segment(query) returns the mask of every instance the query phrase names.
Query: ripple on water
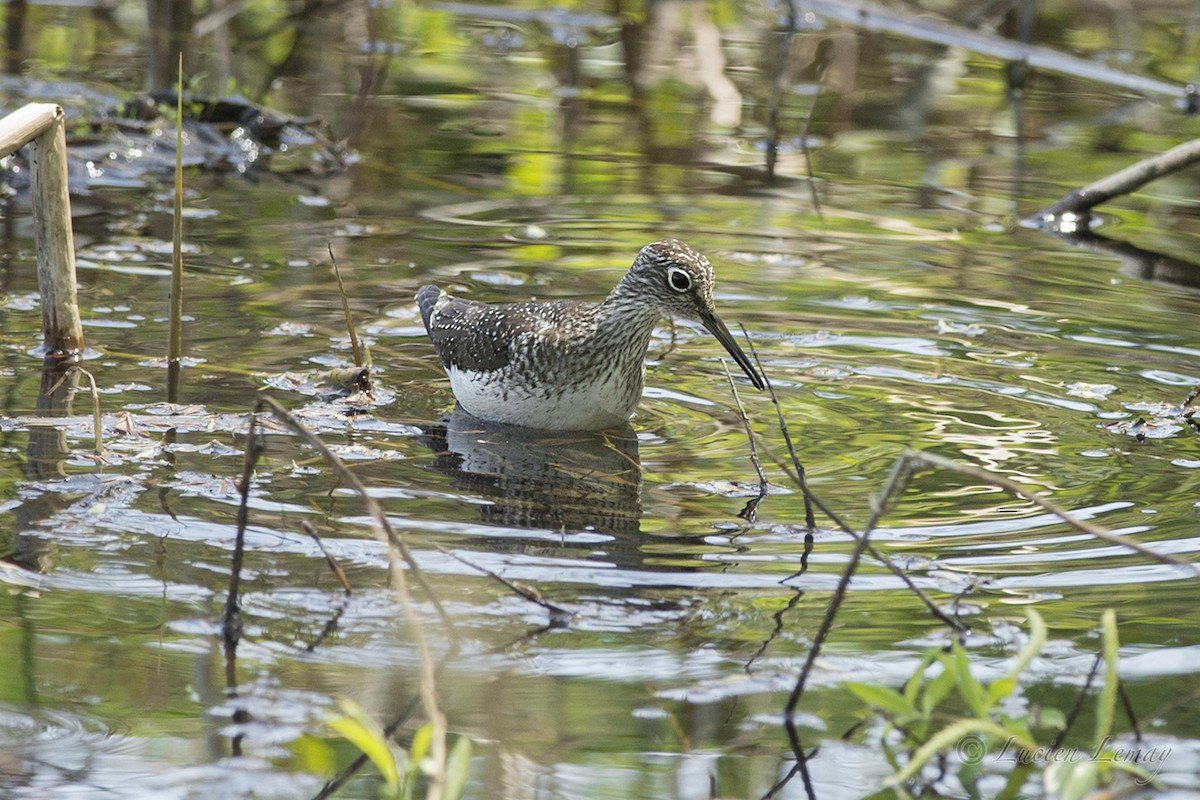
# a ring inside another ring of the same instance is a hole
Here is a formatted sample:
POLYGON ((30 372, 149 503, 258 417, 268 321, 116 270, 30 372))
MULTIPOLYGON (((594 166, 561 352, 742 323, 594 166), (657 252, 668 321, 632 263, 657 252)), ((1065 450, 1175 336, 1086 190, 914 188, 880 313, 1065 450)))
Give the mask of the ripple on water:
POLYGON ((160 734, 148 739, 121 734, 88 717, 47 708, 32 714, 0 706, 0 749, 4 754, 4 770, 0 785, 16 788, 14 797, 47 797, 192 798, 199 781, 203 783, 205 794, 217 797, 301 798, 311 796, 323 781, 312 774, 285 772, 269 760, 256 756, 253 741, 244 741, 245 755, 221 763, 205 764, 212 757, 203 741, 160 734), (24 795, 19 787, 27 787, 32 792, 24 795))

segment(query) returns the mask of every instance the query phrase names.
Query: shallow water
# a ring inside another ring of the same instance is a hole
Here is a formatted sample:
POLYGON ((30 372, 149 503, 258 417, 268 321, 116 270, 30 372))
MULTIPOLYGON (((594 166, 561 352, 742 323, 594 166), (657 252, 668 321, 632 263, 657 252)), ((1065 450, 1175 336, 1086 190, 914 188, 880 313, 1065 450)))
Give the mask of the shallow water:
MULTIPOLYGON (((439 689, 451 729, 476 741, 468 797, 759 797, 791 767, 782 708, 854 544, 824 518, 806 552, 803 499, 783 470, 788 455, 770 400, 735 378, 772 488, 749 521, 739 515, 759 486, 716 342, 696 326, 663 324, 651 345, 646 396, 629 432, 517 442, 442 420, 453 401, 410 298, 430 280, 479 300, 604 296, 641 245, 664 234, 690 240, 715 262, 722 317, 745 328, 772 382, 813 491, 852 526, 861 527, 903 448, 925 450, 1008 477, 1084 518, 1177 558, 1194 561, 1200 442, 1178 406, 1200 380, 1196 294, 1181 281, 1145 280, 1131 262, 1017 226, 1015 218, 1197 126, 1170 109, 1132 107, 1094 86, 1055 77, 1029 91, 1027 117, 1037 135, 1023 154, 1008 134, 998 64, 968 59, 916 129, 845 124, 842 113, 871 111, 858 95, 832 96, 816 119, 817 215, 798 148, 784 150, 776 183, 761 179, 765 91, 756 49, 767 36, 748 22, 727 26, 728 58, 746 104, 740 129, 705 120, 703 89, 656 73, 646 102, 628 103, 610 31, 577 21, 508 19, 457 9, 424 9, 407 34, 427 46, 399 56, 386 90, 363 109, 338 92, 310 98, 338 124, 364 123, 355 163, 328 175, 188 174, 187 332, 182 407, 163 406, 170 178, 151 171, 96 186, 76 201, 82 312, 106 423, 107 458, 92 458, 90 396, 78 393, 57 430, 37 421, 39 315, 26 207, 13 208, 3 298, 2 508, 0 626, 0 793, 14 797, 311 797, 324 781, 301 743, 318 736, 344 764, 353 750, 322 726, 338 698, 351 698, 385 720, 414 697, 419 660, 362 503, 301 443, 272 426, 253 484, 242 597, 245 634, 230 685, 217 627, 228 581, 247 417, 258 393, 268 389, 350 464, 407 543, 458 633, 457 644, 424 592, 416 605, 441 663, 439 689), (376 373, 376 401, 363 411, 316 395, 316 375, 352 362, 326 247, 333 248, 376 373), (528 584, 575 616, 565 628, 479 570, 528 584), (1116 133, 1118 155, 1088 142, 1102 114, 1138 109, 1116 133), (314 526, 355 590, 346 597, 301 522, 314 526), (553 44, 581 24, 583 44, 553 44)), ((923 470, 893 503, 873 540, 942 606, 962 615, 982 677, 998 676, 1023 639, 1024 606, 1035 605, 1049 622, 1052 641, 1026 677, 1030 701, 1067 708, 1091 666, 1100 612, 1116 604, 1121 621, 1122 671, 1151 742, 1172 750, 1161 776, 1180 791, 1198 788, 1196 583, 1179 570, 1088 536, 970 476, 923 470)), ((948 633, 884 565, 865 561, 813 674, 797 723, 821 750, 810 766, 818 797, 861 797, 892 773, 877 745, 878 725, 844 742, 841 735, 869 716, 842 687, 850 679, 899 685, 948 633)), ((1109 208, 1101 233, 1152 250, 1186 254, 1200 233, 1186 173, 1109 208)), ((863 92, 875 104, 903 106, 895 76, 931 55, 913 43, 861 37, 863 92)), ((368 796, 376 785, 365 776, 343 794, 368 796)), ((784 114, 798 135, 807 105, 784 114)))

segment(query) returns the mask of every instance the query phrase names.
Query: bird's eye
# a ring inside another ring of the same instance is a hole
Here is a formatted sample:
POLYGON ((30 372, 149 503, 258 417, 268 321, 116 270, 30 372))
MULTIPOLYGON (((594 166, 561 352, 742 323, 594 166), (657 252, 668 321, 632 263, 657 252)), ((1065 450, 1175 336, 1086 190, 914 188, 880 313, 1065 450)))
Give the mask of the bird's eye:
POLYGON ((678 268, 671 268, 668 272, 668 280, 671 287, 678 292, 687 292, 691 287, 692 282, 690 276, 685 270, 678 268))

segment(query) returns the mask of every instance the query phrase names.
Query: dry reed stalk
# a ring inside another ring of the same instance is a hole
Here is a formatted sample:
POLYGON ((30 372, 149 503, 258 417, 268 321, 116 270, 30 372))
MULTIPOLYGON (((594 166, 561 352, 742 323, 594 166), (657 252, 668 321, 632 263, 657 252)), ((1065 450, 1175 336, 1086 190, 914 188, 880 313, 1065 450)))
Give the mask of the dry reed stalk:
POLYGON ((64 111, 57 104, 33 103, 25 106, 0 120, 0 155, 7 155, 29 143, 30 149, 32 209, 46 361, 78 360, 85 345, 78 306, 73 235, 71 223, 64 111))

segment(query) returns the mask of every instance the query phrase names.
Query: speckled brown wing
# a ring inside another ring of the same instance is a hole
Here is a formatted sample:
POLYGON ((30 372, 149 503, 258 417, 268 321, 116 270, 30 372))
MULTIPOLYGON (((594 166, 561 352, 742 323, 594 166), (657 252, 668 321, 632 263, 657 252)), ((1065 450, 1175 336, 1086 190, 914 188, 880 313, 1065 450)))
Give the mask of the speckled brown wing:
POLYGON ((423 321, 434 347, 446 369, 451 367, 474 372, 490 372, 508 366, 520 339, 539 338, 543 347, 553 347, 562 325, 586 305, 569 301, 494 305, 454 298, 433 285, 421 287, 416 297, 423 321))
POLYGON ((515 331, 509 331, 509 321, 494 313, 493 307, 478 302, 453 298, 434 285, 422 287, 416 296, 424 324, 435 350, 448 371, 452 366, 465 370, 487 372, 503 368, 510 361, 510 344, 515 331))

